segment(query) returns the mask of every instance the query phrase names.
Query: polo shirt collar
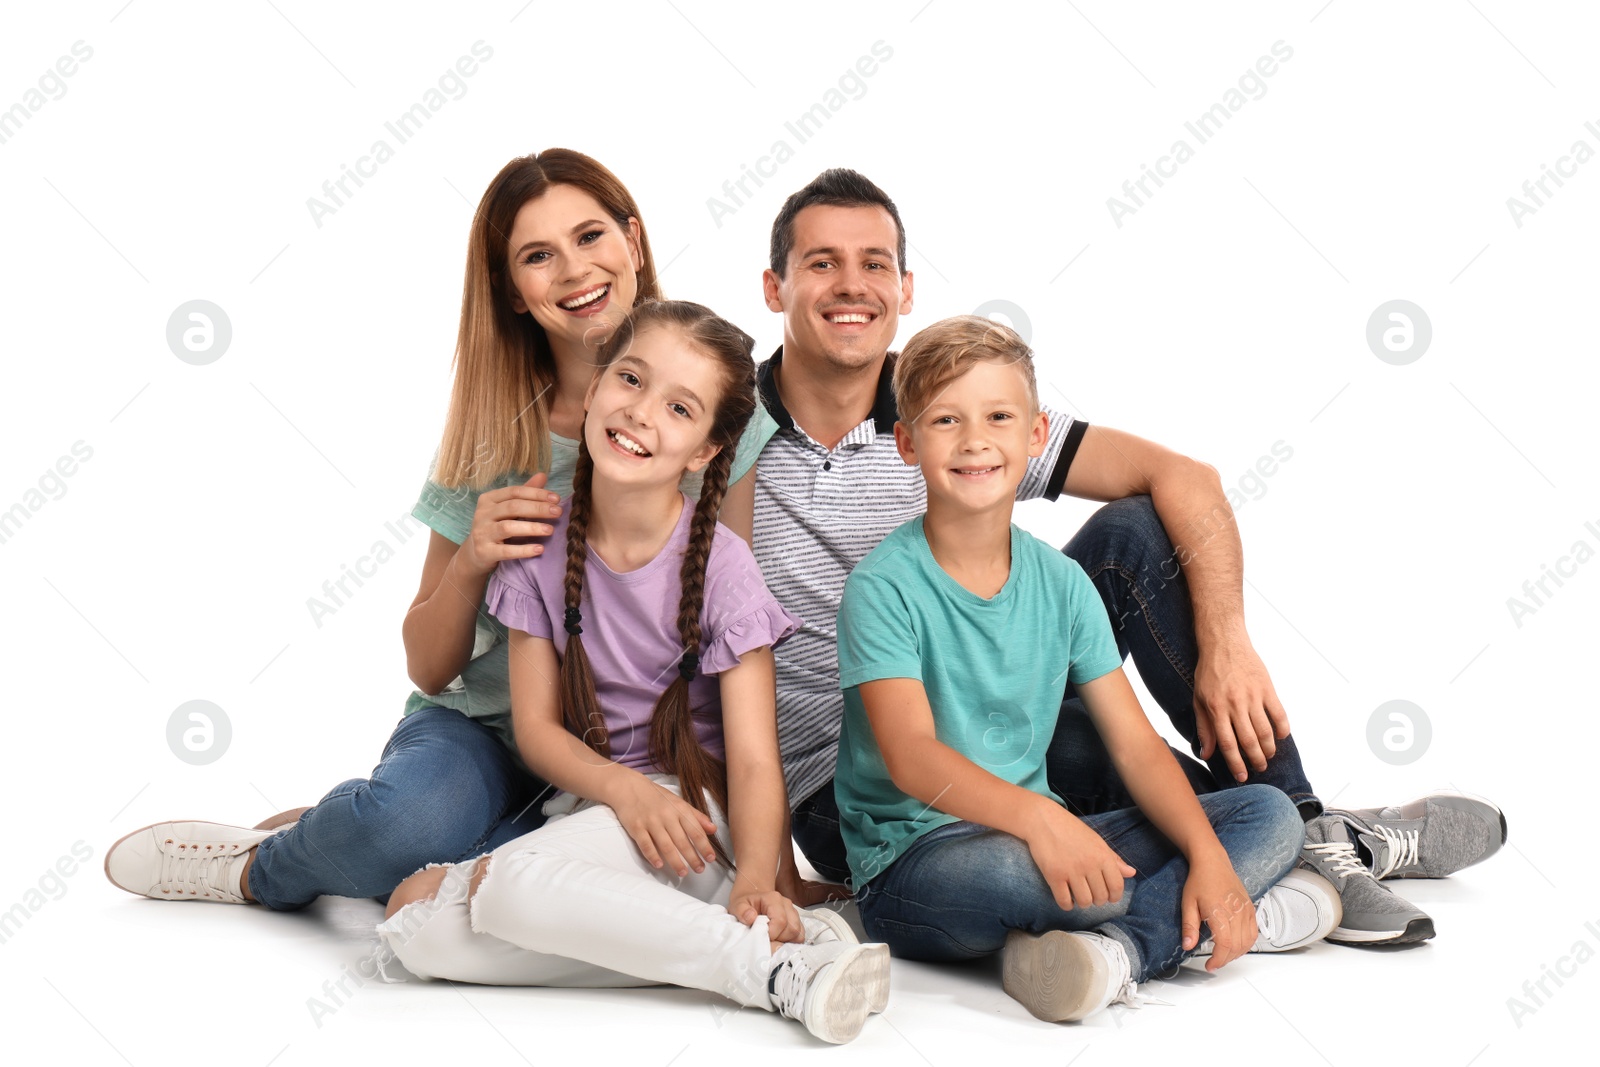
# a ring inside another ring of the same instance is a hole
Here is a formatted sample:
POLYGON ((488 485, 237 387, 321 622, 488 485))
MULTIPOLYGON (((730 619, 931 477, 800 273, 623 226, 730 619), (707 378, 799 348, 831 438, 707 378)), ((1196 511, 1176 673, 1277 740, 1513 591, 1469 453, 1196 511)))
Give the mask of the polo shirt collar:
MULTIPOLYGON (((760 397, 769 414, 781 429, 795 429, 794 420, 783 404, 777 388, 774 371, 781 365, 783 350, 781 344, 771 357, 758 366, 758 389, 760 397)), ((897 353, 890 352, 884 362, 877 385, 873 408, 870 413, 877 434, 893 433, 893 424, 899 419, 892 388, 892 373, 897 353)))

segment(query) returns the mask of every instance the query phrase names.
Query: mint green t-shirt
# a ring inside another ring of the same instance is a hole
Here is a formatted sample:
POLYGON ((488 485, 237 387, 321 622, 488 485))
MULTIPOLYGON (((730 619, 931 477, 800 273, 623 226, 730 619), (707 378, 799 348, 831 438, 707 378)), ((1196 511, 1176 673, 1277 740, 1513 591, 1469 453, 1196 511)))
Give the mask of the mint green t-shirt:
POLYGON ((900 791, 891 781, 856 687, 868 681, 904 677, 921 681, 931 706, 937 739, 1003 780, 1061 802, 1048 786, 1045 759, 1068 681, 1081 685, 1122 665, 1102 600, 1081 567, 1058 550, 1011 525, 1011 569, 1003 588, 991 599, 980 598, 952 578, 934 561, 919 516, 895 529, 855 567, 845 584, 838 619, 838 661, 845 704, 834 787, 854 887, 859 891, 922 835, 959 819, 900 791))
MULTIPOLYGON (((493 617, 480 602, 472 657, 460 675, 440 693, 431 696, 415 689, 406 701, 404 715, 408 716, 427 706, 441 706, 456 709, 494 729, 509 748, 516 752, 511 729, 511 706, 506 627, 493 617)), ((459 546, 469 533, 480 493, 525 482, 532 474, 509 472, 480 489, 447 489, 430 479, 425 482, 412 515, 459 546)), ((578 452, 577 440, 551 434, 551 466, 546 487, 564 498, 570 493, 578 452)), ((740 440, 730 472, 730 485, 750 471, 770 433, 755 417, 740 440)), ((698 499, 702 478, 700 471, 686 474, 679 487, 692 499, 698 499)), ((758 413, 765 414, 758 403, 758 413)))

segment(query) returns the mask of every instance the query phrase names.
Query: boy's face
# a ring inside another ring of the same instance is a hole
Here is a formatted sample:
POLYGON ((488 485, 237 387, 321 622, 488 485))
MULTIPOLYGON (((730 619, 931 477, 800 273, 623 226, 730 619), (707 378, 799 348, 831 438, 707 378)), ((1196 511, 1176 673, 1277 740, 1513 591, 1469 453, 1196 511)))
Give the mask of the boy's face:
POLYGON ((1014 502, 1016 490, 1025 475, 1029 458, 1042 455, 1048 439, 1048 417, 1042 412, 1033 412, 1023 371, 1013 363, 978 362, 937 392, 923 411, 903 413, 895 428, 896 445, 905 463, 921 465, 930 501, 976 511, 1014 502))

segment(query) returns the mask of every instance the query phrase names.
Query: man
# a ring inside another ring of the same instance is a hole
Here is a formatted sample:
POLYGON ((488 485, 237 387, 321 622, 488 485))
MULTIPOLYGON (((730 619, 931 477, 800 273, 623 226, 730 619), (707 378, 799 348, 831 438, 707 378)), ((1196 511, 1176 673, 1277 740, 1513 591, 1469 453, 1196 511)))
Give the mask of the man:
MULTIPOLYGON (((1378 876, 1442 876, 1488 857, 1504 843, 1505 823, 1498 807, 1470 798, 1437 794, 1401 807, 1326 812, 1305 776, 1287 717, 1243 624, 1242 546, 1215 469, 1128 433, 1089 425, 1046 406, 1051 438, 1018 489, 1018 499, 1067 495, 1107 502, 1064 548, 1089 574, 1106 605, 1121 652, 1132 657, 1151 693, 1206 765, 1179 755, 1186 774, 1199 793, 1244 783, 1272 784, 1290 796, 1307 822, 1302 865, 1319 873, 1338 890, 1345 916, 1330 940, 1370 944, 1422 941, 1434 935, 1432 919, 1379 884, 1378 876)), ((777 650, 779 731, 796 839, 813 866, 828 879, 849 879, 832 784, 843 704, 835 648, 835 622, 845 579, 853 567, 893 529, 925 509, 925 488, 919 468, 903 463, 895 448, 890 345, 913 304, 914 277, 905 267, 905 234, 896 206, 878 187, 853 170, 827 170, 787 200, 773 225, 770 264, 762 276, 766 302, 784 321, 784 343, 759 371, 762 406, 750 430, 768 436, 758 461, 754 508, 754 547, 768 587, 806 626, 777 650)), ((1084 815, 1133 806, 1070 687, 1055 736, 1047 740, 1050 786, 1084 815)))

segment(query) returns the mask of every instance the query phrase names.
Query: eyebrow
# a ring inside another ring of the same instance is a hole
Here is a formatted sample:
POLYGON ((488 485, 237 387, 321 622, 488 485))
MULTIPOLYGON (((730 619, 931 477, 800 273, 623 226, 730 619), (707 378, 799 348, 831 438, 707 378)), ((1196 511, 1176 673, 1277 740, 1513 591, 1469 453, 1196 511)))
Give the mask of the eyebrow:
MULTIPOLYGON (((596 226, 604 226, 603 221, 596 219, 588 219, 571 228, 569 233, 576 234, 596 226)), ((526 242, 512 254, 512 258, 517 258, 529 249, 538 246, 548 244, 548 242, 540 240, 532 240, 526 242)))
MULTIPOLYGON (((612 366, 616 367, 625 364, 631 364, 647 370, 649 369, 648 364, 636 357, 627 355, 619 358, 612 366)), ((678 391, 692 401, 703 410, 708 407, 688 386, 677 385, 678 391)))
MULTIPOLYGON (((808 249, 800 257, 803 261, 818 255, 824 255, 835 257, 842 255, 839 249, 831 247, 819 247, 808 249)), ((869 256, 888 259, 892 262, 896 259, 894 253, 883 247, 870 247, 862 250, 869 256)))

